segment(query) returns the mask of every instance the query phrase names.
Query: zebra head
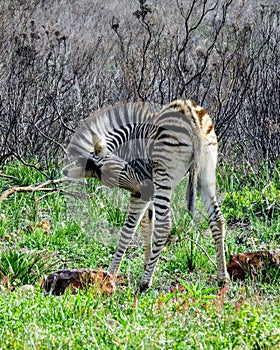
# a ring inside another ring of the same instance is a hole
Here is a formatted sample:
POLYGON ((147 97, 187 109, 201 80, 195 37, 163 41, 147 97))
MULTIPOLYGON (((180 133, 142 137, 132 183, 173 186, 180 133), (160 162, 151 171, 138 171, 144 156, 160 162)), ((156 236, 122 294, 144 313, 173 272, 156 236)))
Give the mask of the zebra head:
POLYGON ((116 187, 125 189, 131 192, 136 197, 147 201, 152 199, 154 192, 154 184, 150 177, 145 177, 134 165, 113 154, 107 154, 106 157, 100 157, 93 153, 87 157, 80 156, 75 158, 75 165, 71 164, 66 167, 62 170, 62 174, 72 179, 92 178, 96 178, 104 185, 111 187, 116 187))
POLYGON ((100 167, 101 169, 100 160, 102 158, 99 158, 94 155, 90 156, 81 156, 75 157, 74 161, 63 168, 62 171, 63 174, 71 179, 75 179, 75 180, 79 179, 88 178, 96 178, 100 180, 101 178, 101 172, 100 167))

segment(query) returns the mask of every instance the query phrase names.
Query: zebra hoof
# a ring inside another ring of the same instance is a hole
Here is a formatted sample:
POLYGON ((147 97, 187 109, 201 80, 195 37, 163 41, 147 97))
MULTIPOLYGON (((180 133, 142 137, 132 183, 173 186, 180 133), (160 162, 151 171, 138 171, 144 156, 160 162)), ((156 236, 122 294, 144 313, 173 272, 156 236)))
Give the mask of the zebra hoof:
POLYGON ((142 293, 148 290, 149 289, 149 285, 147 284, 143 285, 145 284, 140 284, 139 287, 139 292, 142 293))
POLYGON ((219 278, 218 276, 218 287, 222 288, 230 285, 231 284, 231 280, 228 274, 223 278, 219 278))
POLYGON ((140 281, 139 288, 139 292, 142 293, 148 290, 151 286, 151 282, 147 281, 149 282, 144 282, 140 281))

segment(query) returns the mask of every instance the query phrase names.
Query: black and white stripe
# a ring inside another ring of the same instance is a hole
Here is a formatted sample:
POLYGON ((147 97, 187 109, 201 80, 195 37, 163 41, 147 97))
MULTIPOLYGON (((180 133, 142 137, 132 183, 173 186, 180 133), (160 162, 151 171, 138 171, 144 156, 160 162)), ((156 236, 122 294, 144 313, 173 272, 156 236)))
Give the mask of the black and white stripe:
POLYGON ((85 120, 72 138, 68 148, 68 154, 76 162, 74 167, 69 166, 64 169, 64 174, 72 178, 85 177, 96 177, 104 184, 110 187, 120 187, 130 191, 131 195, 129 211, 121 235, 116 253, 111 266, 111 272, 117 273, 124 254, 141 220, 145 251, 145 269, 140 282, 140 290, 144 290, 150 286, 152 277, 157 261, 171 229, 171 220, 170 203, 172 192, 180 180, 189 172, 190 180, 188 192, 189 207, 193 212, 197 185, 205 204, 209 215, 209 223, 216 245, 218 268, 218 279, 221 283, 227 280, 224 247, 224 220, 215 196, 216 179, 215 175, 217 154, 217 143, 212 122, 207 113, 193 102, 187 101, 175 101, 158 112, 153 114, 149 111, 149 104, 135 103, 120 104, 97 112, 85 120))

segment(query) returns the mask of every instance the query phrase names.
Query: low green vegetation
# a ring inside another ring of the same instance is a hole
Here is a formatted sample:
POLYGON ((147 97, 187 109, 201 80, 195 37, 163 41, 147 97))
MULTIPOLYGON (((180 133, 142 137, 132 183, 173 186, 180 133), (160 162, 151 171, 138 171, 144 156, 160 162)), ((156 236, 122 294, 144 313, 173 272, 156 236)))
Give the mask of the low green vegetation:
MULTIPOLYGON (((138 296, 137 287, 143 268, 143 249, 139 231, 126 254, 120 273, 120 281, 116 292, 109 296, 100 294, 94 287, 56 297, 45 294, 41 287, 44 279, 48 274, 62 268, 89 267, 107 269, 114 253, 119 233, 125 217, 128 196, 125 192, 107 189, 94 181, 79 183, 63 183, 46 186, 54 191, 13 192, 0 205, 0 349, 276 349, 280 347, 280 288, 279 266, 269 273, 270 278, 259 277, 235 282, 227 289, 217 289, 215 278, 215 249, 209 233, 206 213, 201 201, 197 200, 197 214, 193 222, 187 212, 185 199, 186 185, 185 179, 175 191, 173 198, 173 229, 156 271, 152 289, 138 296), (22 287, 32 285, 29 289, 22 287)), ((264 170, 234 169, 228 166, 220 166, 218 177, 218 195, 228 224, 226 245, 228 259, 230 254, 280 248, 280 225, 279 206, 280 198, 279 165, 269 178, 264 170)), ((0 192, 12 187, 34 184, 46 180, 41 172, 13 161, 1 172, 11 177, 0 177, 0 192)))

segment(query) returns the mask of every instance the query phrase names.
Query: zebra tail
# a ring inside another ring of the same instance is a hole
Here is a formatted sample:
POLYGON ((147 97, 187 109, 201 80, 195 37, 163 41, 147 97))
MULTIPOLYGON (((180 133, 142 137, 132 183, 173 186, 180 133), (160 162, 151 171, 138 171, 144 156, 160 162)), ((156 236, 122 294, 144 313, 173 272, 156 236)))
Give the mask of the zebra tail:
POLYGON ((188 209, 190 212, 193 217, 195 214, 195 205, 197 193, 198 183, 198 179, 201 169, 203 162, 205 156, 203 152, 203 144, 202 139, 200 135, 196 135, 196 138, 194 135, 193 142, 194 147, 193 160, 189 172, 189 178, 187 194, 187 203, 188 209))
POLYGON ((197 190, 198 176, 198 172, 196 166, 192 165, 192 166, 189 172, 189 178, 187 196, 187 201, 188 209, 190 212, 193 217, 195 213, 195 205, 197 190))

